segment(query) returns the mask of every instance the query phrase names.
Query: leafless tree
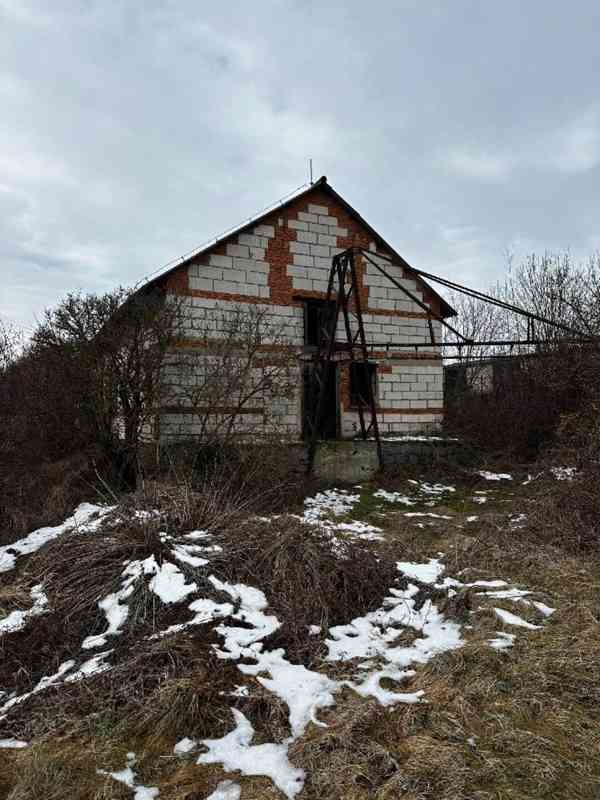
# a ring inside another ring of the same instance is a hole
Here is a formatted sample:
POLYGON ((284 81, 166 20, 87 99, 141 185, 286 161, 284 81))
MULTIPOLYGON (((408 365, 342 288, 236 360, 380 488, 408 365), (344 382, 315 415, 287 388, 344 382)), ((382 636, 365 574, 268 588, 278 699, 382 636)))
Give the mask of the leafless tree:
MULTIPOLYGON (((452 322, 464 337, 475 342, 492 341, 500 339, 505 331, 504 320, 498 312, 498 308, 465 294, 454 292, 449 296, 449 302, 457 312, 457 320, 452 322)), ((460 355, 463 368, 463 377, 467 388, 474 390, 481 389, 484 384, 487 366, 484 359, 492 353, 493 347, 477 344, 464 344, 455 352, 460 355)), ((461 339, 450 333, 446 340, 458 343, 461 339)))
POLYGON ((264 306, 241 304, 231 310, 217 312, 195 347, 179 348, 170 354, 165 368, 166 382, 165 394, 176 399, 177 404, 192 417, 190 432, 200 446, 222 446, 236 439, 268 435, 283 436, 286 431, 286 416, 290 414, 289 406, 298 390, 298 366, 297 355, 291 346, 283 324, 274 321, 264 306))
POLYGON ((515 267, 510 259, 506 279, 489 292, 495 298, 523 309, 548 321, 536 320, 532 323, 525 317, 509 310, 464 297, 453 299, 459 311, 457 326, 465 336, 481 341, 534 340, 535 345, 463 347, 463 369, 455 377, 458 386, 479 391, 484 387, 486 396, 478 400, 456 391, 450 414, 464 431, 473 431, 480 440, 505 444, 510 441, 523 450, 534 451, 551 437, 564 413, 573 412, 599 382, 597 347, 593 339, 600 331, 597 301, 600 297, 600 260, 596 254, 585 264, 579 264, 567 253, 531 254, 515 267), (509 356, 503 360, 488 360, 498 356, 509 356), (593 338, 582 343, 582 335, 593 338), (485 371, 486 381, 480 380, 485 371))
POLYGON ((13 325, 9 322, 0 319, 0 373, 8 369, 9 366, 16 361, 19 353, 22 349, 23 341, 22 333, 13 325))
MULTIPOLYGON (((502 340, 525 340, 529 338, 547 343, 537 346, 537 350, 552 349, 577 335, 565 329, 596 336, 600 331, 600 254, 595 254, 584 264, 577 264, 568 251, 561 253, 546 252, 542 257, 534 254, 528 256, 515 267, 513 256, 507 255, 507 273, 505 279, 489 289, 488 293, 492 298, 522 309, 549 322, 535 320, 531 326, 526 317, 511 311, 459 293, 453 293, 450 302, 458 311, 456 326, 465 337, 479 341, 502 340)), ((531 352, 531 348, 481 347, 466 345, 461 350, 465 357, 474 359, 493 355, 531 352)), ((459 342, 456 336, 447 340, 459 342)))
POLYGON ((69 294, 56 308, 47 310, 21 357, 4 372, 0 413, 13 441, 9 448, 15 461, 38 459, 51 461, 69 454, 93 449, 101 453, 103 461, 111 466, 111 478, 118 485, 134 486, 144 431, 151 426, 162 401, 162 367, 165 356, 180 334, 180 302, 167 302, 160 292, 134 292, 120 288, 105 294, 69 294))

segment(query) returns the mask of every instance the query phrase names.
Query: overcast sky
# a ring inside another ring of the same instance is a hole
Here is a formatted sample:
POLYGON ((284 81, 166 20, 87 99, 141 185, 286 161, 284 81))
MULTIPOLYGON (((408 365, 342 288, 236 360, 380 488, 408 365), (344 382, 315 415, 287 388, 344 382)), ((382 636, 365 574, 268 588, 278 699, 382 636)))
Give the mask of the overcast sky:
POLYGON ((192 1, 110 0, 0 0, 0 315, 30 327, 41 312, 71 290, 101 291, 134 281, 259 210, 307 181, 307 158, 313 157, 315 176, 326 174, 331 184, 415 266, 484 288, 505 272, 505 254, 568 248, 580 258, 600 247, 600 5, 597 0, 444 0, 341 1, 317 0, 192 1))

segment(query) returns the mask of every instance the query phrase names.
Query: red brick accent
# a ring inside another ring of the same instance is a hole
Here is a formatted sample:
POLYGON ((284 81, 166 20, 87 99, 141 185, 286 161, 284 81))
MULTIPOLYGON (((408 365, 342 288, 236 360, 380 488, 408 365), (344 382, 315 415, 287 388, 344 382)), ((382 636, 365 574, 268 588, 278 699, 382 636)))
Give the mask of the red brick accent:
MULTIPOLYGON (((297 220, 299 211, 308 211, 309 203, 327 207, 329 215, 337 218, 339 227, 348 229, 348 237, 338 237, 338 247, 343 248, 354 246, 368 249, 373 236, 333 198, 319 186, 315 186, 313 192, 304 195, 283 208, 276 209, 254 224, 259 225, 272 225, 275 230, 275 238, 269 238, 265 259, 269 264, 268 285, 270 289, 270 298, 263 298, 218 292, 190 290, 188 280, 188 262, 167 277, 166 286, 168 290, 178 294, 237 302, 302 306, 298 297, 321 298, 325 296, 323 292, 301 291, 293 288, 293 278, 287 274, 287 267, 293 260, 289 251, 289 241, 296 241, 296 230, 288 227, 288 220, 297 220), (279 224, 280 218, 284 224, 279 224)), ((365 260, 359 256, 356 260, 356 265, 361 303, 363 313, 409 319, 425 319, 428 315, 424 312, 408 312, 370 308, 368 304, 369 289, 364 284, 365 260)), ((208 266, 210 254, 226 254, 227 243, 234 240, 234 236, 209 249, 191 262, 208 266)), ((424 301, 430 304, 434 313, 440 314, 439 301, 421 284, 424 301)), ((378 242, 378 253, 394 259, 393 255, 378 242)), ((403 277, 416 277, 402 270, 403 277)))
POLYGON ((271 301, 278 305, 288 305, 292 303, 293 287, 293 278, 287 275, 287 266, 292 260, 289 248, 289 241, 296 241, 296 231, 288 227, 286 223, 289 217, 284 215, 284 225, 278 225, 279 216, 274 216, 269 224, 274 226, 276 235, 273 239, 269 239, 265 257, 270 266, 268 277, 268 286, 270 287, 271 301))
POLYGON ((182 266, 181 268, 176 270, 169 275, 167 277, 165 285, 168 292, 179 295, 189 295, 191 291, 189 288, 188 271, 187 266, 182 266))

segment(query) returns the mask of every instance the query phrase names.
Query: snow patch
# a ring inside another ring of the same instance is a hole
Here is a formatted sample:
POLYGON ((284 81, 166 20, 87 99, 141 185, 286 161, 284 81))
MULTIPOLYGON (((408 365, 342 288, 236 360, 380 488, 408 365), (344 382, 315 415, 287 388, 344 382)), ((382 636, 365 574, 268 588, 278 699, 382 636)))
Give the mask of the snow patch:
POLYGON ((193 582, 189 584, 186 583, 185 577, 176 565, 170 562, 164 561, 159 567, 153 557, 154 563, 154 576, 150 582, 149 587, 160 599, 164 604, 178 603, 183 601, 188 595, 197 591, 197 584, 193 582))
POLYGON ((540 629, 541 626, 530 623, 517 615, 500 608, 494 607, 494 610, 498 617, 505 623, 510 625, 534 630, 535 629, 540 629))
POLYGON ((0 739, 0 749, 22 749, 28 747, 29 743, 25 741, 12 738, 5 739, 0 739))
POLYGON ((48 598, 42 590, 42 583, 31 588, 30 597, 34 602, 31 608, 26 610, 17 610, 13 611, 6 617, 0 621, 0 637, 8 633, 12 633, 24 628, 30 618, 46 613, 48 610, 48 598))
POLYGON ((335 705, 333 694, 338 688, 338 684, 322 674, 309 670, 302 665, 292 664, 285 657, 283 648, 274 651, 262 653, 255 653, 256 665, 241 664, 237 667, 245 674, 254 675, 265 672, 270 674, 270 678, 258 677, 258 681, 267 689, 279 697, 287 704, 289 711, 289 722, 293 740, 302 735, 310 721, 320 727, 325 725, 316 718, 318 709, 335 705))
POLYGON ((136 775, 132 768, 136 761, 135 753, 131 752, 127 754, 127 765, 123 770, 116 772, 111 772, 99 769, 97 770, 97 774, 106 775, 118 782, 123 784, 134 791, 134 800, 153 800, 158 797, 160 793, 158 787, 146 787, 140 784, 136 783, 136 775))
POLYGON ((513 480, 513 475, 506 473, 497 473, 483 470, 476 473, 482 477, 486 480, 490 481, 513 480))
POLYGON ((450 520, 453 518, 448 515, 442 515, 431 512, 404 512, 404 516, 409 518, 418 517, 423 517, 441 519, 450 520))
POLYGON ((350 513, 352 509, 360 500, 360 494, 351 494, 344 490, 333 489, 318 493, 314 497, 306 498, 304 502, 305 506, 304 519, 307 521, 319 521, 331 514, 335 516, 344 516, 350 513))
POLYGON ((444 485, 439 483, 433 484, 424 481, 420 481, 409 478, 408 482, 416 486, 419 492, 424 494, 438 496, 447 493, 452 493, 456 491, 455 487, 448 485, 444 485))
POLYGON ((520 600, 524 597, 531 594, 531 592, 526 590, 522 590, 515 588, 504 590, 477 593, 483 595, 489 598, 516 600, 520 600))
POLYGON ((555 613, 556 609, 538 601, 531 601, 533 606, 545 617, 548 617, 555 613))
POLYGON ((209 750, 198 758, 197 764, 221 763, 226 771, 238 771, 247 776, 268 776, 287 798, 293 799, 303 788, 305 775, 304 771, 291 765, 288 759, 286 744, 267 743, 258 745, 251 745, 254 734, 254 730, 250 722, 238 709, 231 708, 235 723, 235 729, 220 739, 207 739, 200 742, 209 750))
POLYGON ((191 739, 187 737, 185 737, 178 742, 177 742, 173 749, 173 753, 176 755, 182 755, 187 754, 191 752, 197 748, 198 744, 196 740, 191 739))
POLYGON ((238 784, 230 780, 226 780, 219 783, 216 788, 205 800, 239 800, 241 796, 241 789, 238 784))
POLYGON ((408 577, 424 583, 434 584, 443 572, 446 567, 437 559, 431 559, 426 563, 398 562, 396 564, 398 570, 408 577))
MULTIPOLYGON (((407 693, 385 691, 379 683, 384 676, 398 682, 414 675, 413 671, 406 668, 413 664, 426 663, 437 654, 462 647, 464 643, 460 634, 460 625, 446 619, 429 599, 417 610, 414 597, 420 592, 417 586, 410 584, 406 590, 390 589, 391 596, 385 598, 383 607, 362 617, 354 619, 350 624, 332 627, 329 631, 331 638, 326 640, 328 650, 327 661, 382 658, 387 663, 383 669, 373 671, 370 664, 362 664, 363 680, 359 684, 347 680, 342 684, 349 686, 363 696, 373 696, 385 706, 400 702, 416 703, 420 701, 423 691, 407 693), (421 635, 410 645, 393 646, 403 628, 411 628, 421 635)), ((428 565, 409 565, 419 573, 422 566, 428 578, 438 573, 437 564, 434 570, 428 565)))
POLYGON ((415 501, 399 492, 389 492, 383 489, 378 489, 373 495, 374 497, 383 499, 385 501, 391 503, 399 503, 410 506, 414 505, 415 501))
POLYGON ((120 590, 108 595, 99 602, 98 606, 104 613, 109 627, 101 634, 86 637, 82 644, 82 649, 91 649, 105 645, 108 636, 119 635, 129 613, 129 608, 126 602, 133 593, 136 581, 146 575, 153 575, 148 588, 153 592, 166 604, 182 602, 189 594, 197 591, 197 583, 186 584, 184 575, 177 566, 165 560, 160 566, 156 561, 154 554, 142 561, 138 560, 127 562, 122 574, 124 580, 120 590))
POLYGON ((104 660, 114 651, 110 649, 97 654, 83 663, 76 671, 70 674, 65 678, 65 682, 77 682, 93 675, 99 674, 112 668, 110 665, 104 663, 104 660))
POLYGON ((549 469, 551 473, 552 473, 556 480, 561 480, 572 481, 577 473, 576 467, 553 467, 549 469))
POLYGON ((500 650, 504 650, 512 647, 515 639, 515 635, 501 631, 496 631, 496 638, 489 639, 488 642, 489 646, 495 649, 500 650))
POLYGON ((380 528, 360 521, 354 521, 349 523, 324 523, 327 528, 331 526, 331 530, 337 531, 348 535, 353 538, 363 539, 369 541, 385 541, 380 528))
POLYGON ((75 530, 80 533, 90 533, 96 531, 100 525, 104 516, 114 509, 114 507, 105 507, 82 502, 77 508, 72 515, 61 524, 53 527, 42 527, 32 532, 25 537, 13 543, 0 547, 0 572, 5 572, 13 569, 19 556, 32 554, 37 551, 43 546, 69 531, 75 530))

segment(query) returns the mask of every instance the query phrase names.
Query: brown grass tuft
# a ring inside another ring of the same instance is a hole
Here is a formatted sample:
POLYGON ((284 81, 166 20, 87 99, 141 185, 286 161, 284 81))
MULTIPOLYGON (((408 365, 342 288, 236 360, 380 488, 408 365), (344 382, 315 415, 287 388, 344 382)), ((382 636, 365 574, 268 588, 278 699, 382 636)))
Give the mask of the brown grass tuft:
POLYGON ((317 655, 322 645, 319 636, 308 636, 309 625, 322 626, 324 630, 333 625, 344 623, 380 606, 397 574, 388 559, 379 560, 373 551, 359 544, 340 540, 333 546, 329 533, 317 527, 305 524, 290 516, 283 516, 266 523, 250 520, 243 527, 223 533, 215 539, 223 548, 223 554, 214 558, 212 565, 215 572, 229 581, 247 583, 262 590, 282 625, 269 642, 271 647, 283 646, 291 660, 309 661, 317 655))

